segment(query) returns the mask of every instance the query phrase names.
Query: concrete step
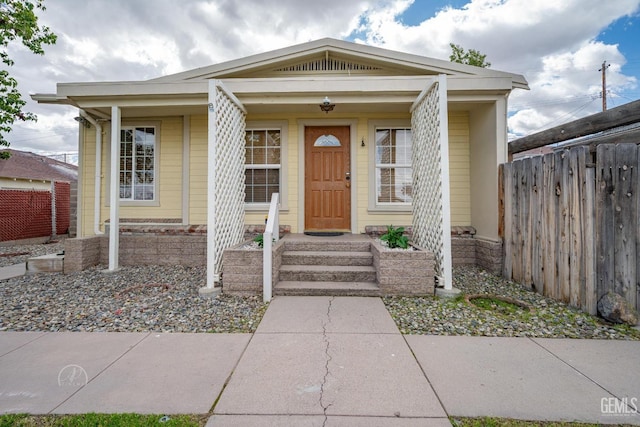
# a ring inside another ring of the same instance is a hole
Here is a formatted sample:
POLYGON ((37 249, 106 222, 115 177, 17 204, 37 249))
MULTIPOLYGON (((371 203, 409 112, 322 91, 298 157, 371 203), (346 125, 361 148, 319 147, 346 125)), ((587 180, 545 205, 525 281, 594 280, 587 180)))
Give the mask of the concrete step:
POLYGON ((365 240, 361 239, 351 241, 347 240, 330 240, 330 238, 320 239, 316 238, 316 240, 307 240, 303 239, 295 240, 286 240, 285 245, 285 251, 311 251, 316 252, 320 251, 325 252, 370 252, 370 239, 365 240))
POLYGON ((316 251, 285 251, 282 256, 282 265, 329 265, 334 266, 341 265, 345 266, 349 265, 354 266, 369 266, 373 265, 373 256, 371 252, 338 252, 316 251))
POLYGON ((43 272, 63 272, 64 255, 50 254, 45 255, 31 258, 29 258, 26 263, 26 274, 33 274, 43 272))
POLYGON ((286 296, 357 296, 381 296, 380 288, 374 283, 370 282, 342 282, 310 281, 281 281, 273 289, 274 295, 286 296))
POLYGON ((282 265, 280 269, 279 278, 280 281, 298 281, 355 282, 376 282, 376 269, 372 266, 337 266, 315 265, 282 265))

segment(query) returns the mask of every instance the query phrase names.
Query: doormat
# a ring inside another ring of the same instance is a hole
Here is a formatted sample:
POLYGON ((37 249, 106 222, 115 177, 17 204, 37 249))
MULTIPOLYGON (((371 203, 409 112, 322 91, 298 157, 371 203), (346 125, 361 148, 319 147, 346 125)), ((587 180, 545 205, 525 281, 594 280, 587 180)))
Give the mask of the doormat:
POLYGON ((305 231, 304 234, 309 236, 324 237, 342 236, 345 233, 341 232, 321 232, 305 231))

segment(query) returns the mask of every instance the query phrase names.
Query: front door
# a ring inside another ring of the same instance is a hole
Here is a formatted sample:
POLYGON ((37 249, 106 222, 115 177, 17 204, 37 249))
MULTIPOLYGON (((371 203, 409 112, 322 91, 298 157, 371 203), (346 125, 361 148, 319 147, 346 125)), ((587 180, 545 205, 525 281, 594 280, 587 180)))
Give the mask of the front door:
POLYGON ((351 231, 351 208, 350 139, 350 126, 310 126, 305 128, 305 231, 351 231))

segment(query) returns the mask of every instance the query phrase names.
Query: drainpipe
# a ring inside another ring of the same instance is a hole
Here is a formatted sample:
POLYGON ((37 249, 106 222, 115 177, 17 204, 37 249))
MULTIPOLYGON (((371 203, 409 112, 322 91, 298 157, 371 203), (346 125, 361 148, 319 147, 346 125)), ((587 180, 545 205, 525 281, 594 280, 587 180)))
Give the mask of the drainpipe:
POLYGON ((101 208, 101 180, 102 176, 101 163, 102 139, 102 128, 101 124, 83 110, 81 109, 79 114, 95 127, 96 131, 96 137, 95 172, 94 205, 94 235, 104 235, 104 232, 100 230, 101 208))

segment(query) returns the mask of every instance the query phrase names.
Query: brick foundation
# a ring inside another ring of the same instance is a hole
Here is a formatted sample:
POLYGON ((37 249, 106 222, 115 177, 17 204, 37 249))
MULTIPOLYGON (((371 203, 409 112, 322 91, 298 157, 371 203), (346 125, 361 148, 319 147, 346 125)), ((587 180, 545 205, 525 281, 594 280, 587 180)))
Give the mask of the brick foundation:
POLYGON ((64 251, 65 251, 63 272, 66 273, 81 271, 100 263, 101 242, 108 239, 99 236, 94 237, 74 238, 66 239, 64 243, 64 251))
MULTIPOLYGON (((207 225, 187 225, 175 224, 175 220, 159 220, 143 220, 138 223, 123 224, 120 228, 119 245, 119 265, 180 265, 196 267, 206 267, 206 247, 207 225)), ((98 264, 108 264, 109 226, 107 222, 105 235, 72 239, 67 239, 65 243, 65 272, 80 271, 98 264)), ((244 230, 248 241, 264 231, 264 225, 247 225, 244 230)), ((280 228, 280 236, 290 232, 291 227, 283 224, 280 228)), ((260 284, 262 274, 260 265, 260 284)))

